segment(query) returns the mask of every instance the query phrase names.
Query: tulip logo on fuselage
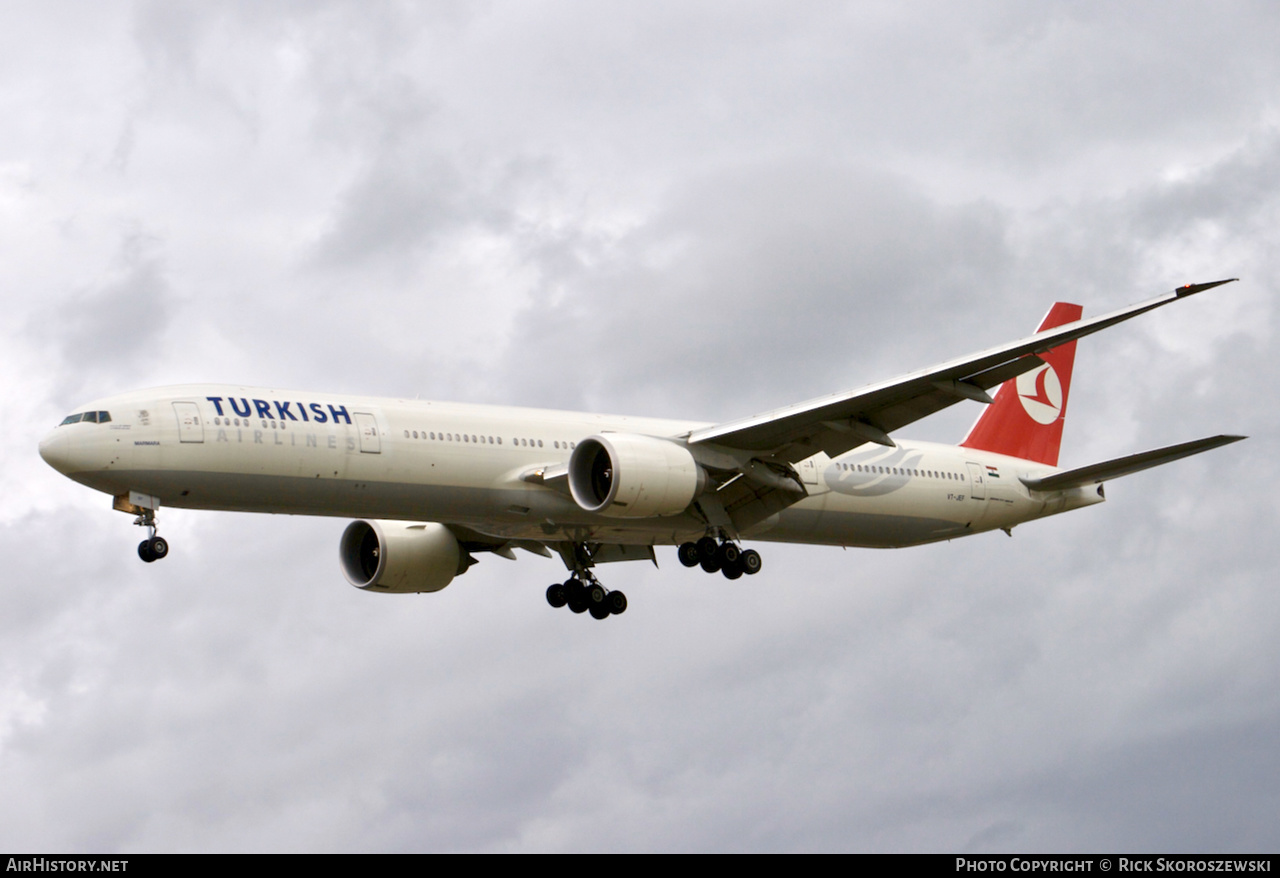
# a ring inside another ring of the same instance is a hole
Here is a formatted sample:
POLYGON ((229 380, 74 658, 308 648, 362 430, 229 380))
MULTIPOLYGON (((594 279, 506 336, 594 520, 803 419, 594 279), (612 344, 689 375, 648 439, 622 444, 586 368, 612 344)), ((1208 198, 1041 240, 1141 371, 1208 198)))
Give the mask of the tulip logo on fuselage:
POLYGON ((1063 395, 1060 381, 1055 371, 1050 364, 1045 363, 1042 367, 1019 376, 1016 381, 1016 387, 1019 399, 1026 413, 1039 424, 1048 425, 1057 420, 1061 412, 1063 395))

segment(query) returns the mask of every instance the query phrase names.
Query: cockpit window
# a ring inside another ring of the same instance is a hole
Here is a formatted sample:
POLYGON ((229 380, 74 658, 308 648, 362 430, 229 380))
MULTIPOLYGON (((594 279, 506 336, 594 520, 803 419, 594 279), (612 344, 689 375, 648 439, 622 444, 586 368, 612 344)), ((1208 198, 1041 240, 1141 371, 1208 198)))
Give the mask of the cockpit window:
POLYGON ((109 412, 105 411, 89 411, 70 415, 65 418, 59 426, 81 422, 102 423, 107 423, 112 420, 109 412))

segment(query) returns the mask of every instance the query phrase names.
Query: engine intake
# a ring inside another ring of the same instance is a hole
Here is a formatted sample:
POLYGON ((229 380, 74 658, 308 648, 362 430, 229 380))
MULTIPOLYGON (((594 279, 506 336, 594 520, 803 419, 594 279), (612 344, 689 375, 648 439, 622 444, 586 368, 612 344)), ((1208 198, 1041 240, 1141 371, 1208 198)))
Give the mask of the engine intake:
POLYGON ((366 590, 388 593, 436 592, 442 589, 466 568, 466 556, 450 529, 438 523, 414 523, 395 521, 368 521, 358 520, 347 526, 340 541, 340 560, 344 575, 353 586, 366 590))
POLYGON ((666 439, 632 434, 609 434, 588 437, 577 444, 569 463, 569 487, 574 500, 585 511, 616 518, 641 518, 678 515, 684 511, 705 485, 706 475, 686 447, 666 439))

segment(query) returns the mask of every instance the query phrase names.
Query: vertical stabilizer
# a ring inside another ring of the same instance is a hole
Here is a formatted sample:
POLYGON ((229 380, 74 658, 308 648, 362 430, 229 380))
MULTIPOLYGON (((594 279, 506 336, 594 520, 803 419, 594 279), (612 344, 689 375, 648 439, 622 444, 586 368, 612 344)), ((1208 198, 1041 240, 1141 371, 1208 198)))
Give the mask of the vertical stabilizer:
MULTIPOLYGON (((1053 466, 1057 465, 1076 345, 1075 340, 1038 355, 1046 364, 1001 385, 994 397, 994 402, 986 408, 960 445, 964 447, 1004 454, 1053 466)), ((1079 320, 1082 315, 1082 306, 1060 302, 1054 304, 1038 328, 1039 332, 1079 320)))

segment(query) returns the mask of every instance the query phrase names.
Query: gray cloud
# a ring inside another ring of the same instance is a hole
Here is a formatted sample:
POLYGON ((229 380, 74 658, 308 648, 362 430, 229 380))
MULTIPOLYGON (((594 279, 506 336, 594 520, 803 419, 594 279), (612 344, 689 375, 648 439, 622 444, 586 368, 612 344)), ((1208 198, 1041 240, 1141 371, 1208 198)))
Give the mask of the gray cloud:
POLYGON ((61 374, 69 384, 58 393, 64 405, 74 405, 75 394, 83 394, 87 387, 102 386, 104 374, 116 381, 126 380, 156 358, 158 352, 170 342, 175 294, 164 275, 160 240, 134 228, 122 234, 117 252, 101 281, 89 288, 75 291, 53 302, 44 303, 28 330, 58 348, 63 362, 61 374))

